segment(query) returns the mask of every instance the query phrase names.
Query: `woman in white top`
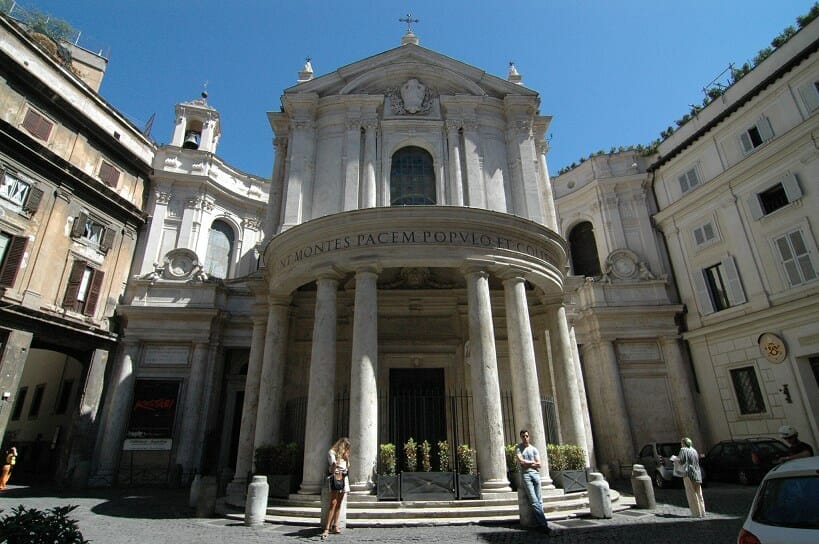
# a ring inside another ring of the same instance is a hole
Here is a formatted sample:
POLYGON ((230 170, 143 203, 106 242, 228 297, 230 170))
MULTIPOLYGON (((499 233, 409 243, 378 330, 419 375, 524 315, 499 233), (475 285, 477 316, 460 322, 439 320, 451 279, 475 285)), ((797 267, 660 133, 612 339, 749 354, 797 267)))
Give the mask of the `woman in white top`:
POLYGON ((330 501, 326 523, 324 530, 320 538, 326 539, 330 532, 337 534, 341 532, 338 526, 338 520, 341 504, 345 493, 349 491, 349 484, 347 474, 349 469, 350 447, 350 440, 346 436, 337 440, 328 452, 328 460, 330 475, 329 479, 330 501), (342 489, 335 489, 334 483, 339 480, 344 482, 341 485, 342 489))

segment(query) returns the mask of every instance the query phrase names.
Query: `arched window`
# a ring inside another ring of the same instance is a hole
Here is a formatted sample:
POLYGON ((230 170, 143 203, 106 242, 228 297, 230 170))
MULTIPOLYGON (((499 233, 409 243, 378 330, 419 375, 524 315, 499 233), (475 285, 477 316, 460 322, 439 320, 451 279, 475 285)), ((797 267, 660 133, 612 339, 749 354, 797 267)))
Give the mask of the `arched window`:
POLYGON ((230 270, 230 265, 234 243, 234 233, 232 228, 224 221, 217 220, 212 223, 209 233, 208 243, 204 267, 204 272, 209 276, 223 279, 227 277, 230 270))
POLYGON ((593 228, 591 222, 582 222, 574 227, 569 234, 569 240, 570 252, 573 274, 583 276, 596 276, 601 275, 601 269, 596 244, 593 228))
POLYGON ((395 206, 420 205, 435 205, 436 201, 435 177, 432 156, 422 148, 414 146, 409 146, 399 150, 393 155, 390 176, 390 205, 395 206))

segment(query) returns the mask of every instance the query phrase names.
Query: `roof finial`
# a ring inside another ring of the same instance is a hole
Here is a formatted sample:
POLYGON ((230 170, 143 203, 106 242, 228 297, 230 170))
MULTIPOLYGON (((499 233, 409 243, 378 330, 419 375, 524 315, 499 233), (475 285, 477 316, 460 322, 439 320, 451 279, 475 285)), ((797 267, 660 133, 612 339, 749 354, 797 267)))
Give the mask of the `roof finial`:
POLYGON ((314 74, 313 69, 311 63, 311 57, 307 56, 305 59, 305 63, 302 70, 298 74, 298 78, 297 82, 300 83, 308 81, 312 79, 314 74))
POLYGON ((399 22, 406 22, 407 24, 407 33, 412 35, 412 31, 411 24, 420 22, 418 18, 413 19, 411 13, 409 13, 404 17, 406 18, 399 18, 399 22))
POLYGON ((399 18, 399 21, 407 23, 407 31, 402 37, 401 41, 401 45, 405 45, 409 44, 418 45, 419 41, 416 35, 412 31, 411 23, 418 23, 420 19, 413 18, 411 13, 409 13, 403 18, 399 18))
POLYGON ((208 82, 206 79, 203 84, 203 89, 201 93, 201 96, 203 100, 206 100, 208 96, 207 88, 208 84, 208 82))
POLYGON ((522 84, 522 76, 518 72, 515 65, 514 61, 510 61, 509 66, 507 80, 518 85, 522 84))

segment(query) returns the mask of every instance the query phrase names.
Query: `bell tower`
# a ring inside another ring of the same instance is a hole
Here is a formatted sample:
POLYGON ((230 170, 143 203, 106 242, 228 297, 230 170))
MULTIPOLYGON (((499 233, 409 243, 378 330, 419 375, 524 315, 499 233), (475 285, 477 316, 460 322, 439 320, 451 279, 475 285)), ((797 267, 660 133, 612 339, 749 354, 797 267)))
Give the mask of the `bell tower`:
POLYGON ((175 111, 176 121, 171 145, 178 147, 215 153, 221 131, 219 112, 207 103, 207 92, 202 92, 201 98, 188 102, 177 104, 175 111))

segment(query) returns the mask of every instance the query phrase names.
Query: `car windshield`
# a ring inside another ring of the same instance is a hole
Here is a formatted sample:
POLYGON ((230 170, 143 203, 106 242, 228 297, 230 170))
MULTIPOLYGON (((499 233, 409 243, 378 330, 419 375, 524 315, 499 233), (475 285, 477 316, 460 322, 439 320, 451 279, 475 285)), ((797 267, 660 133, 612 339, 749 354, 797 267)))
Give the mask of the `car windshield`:
POLYGON ((675 443, 658 443, 657 446, 658 454, 663 457, 669 457, 678 453, 680 449, 680 445, 675 443))
POLYGON ((776 441, 769 442, 756 442, 756 448, 759 453, 768 454, 780 454, 785 452, 789 449, 783 443, 776 441))
POLYGON ((819 475, 787 478, 776 478, 767 480, 760 491, 759 498, 752 519, 761 524, 784 527, 797 528, 819 529, 819 475))

